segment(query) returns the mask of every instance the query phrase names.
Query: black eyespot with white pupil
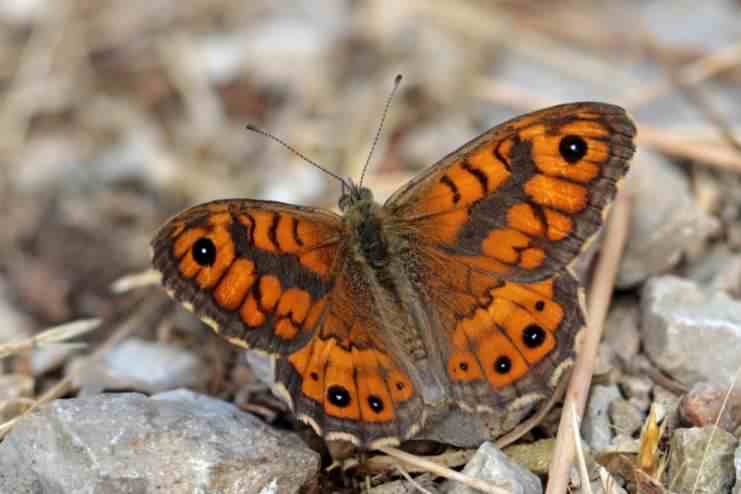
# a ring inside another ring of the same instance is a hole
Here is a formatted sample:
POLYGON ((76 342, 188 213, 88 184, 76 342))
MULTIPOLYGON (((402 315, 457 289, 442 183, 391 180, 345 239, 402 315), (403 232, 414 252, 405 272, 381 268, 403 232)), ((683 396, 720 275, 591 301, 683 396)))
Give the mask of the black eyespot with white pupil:
POLYGON ((368 398, 368 404, 372 411, 376 413, 381 413, 384 409, 384 404, 382 399, 374 395, 370 395, 368 398))
POLYGON ((582 137, 575 135, 566 135, 560 142, 559 147, 559 151, 564 160, 568 163, 573 164, 581 160, 587 154, 588 148, 587 142, 582 137))
POLYGON ((510 358, 506 356, 499 356, 494 363, 494 369, 496 373, 503 374, 507 374, 512 368, 512 362, 510 358))
POLYGON ((540 346, 545 342, 546 336, 545 330, 540 326, 536 324, 531 324, 523 329, 522 336, 523 342, 527 347, 532 349, 536 348, 540 346))
POLYGON ((209 266, 213 265, 216 259, 216 247, 211 239, 204 237, 198 240, 193 244, 192 251, 192 256, 196 263, 197 263, 201 266, 209 266))
POLYGON ((327 391, 327 398, 332 405, 342 408, 349 406, 351 402, 351 398, 350 394, 344 387, 337 385, 332 385, 327 391))

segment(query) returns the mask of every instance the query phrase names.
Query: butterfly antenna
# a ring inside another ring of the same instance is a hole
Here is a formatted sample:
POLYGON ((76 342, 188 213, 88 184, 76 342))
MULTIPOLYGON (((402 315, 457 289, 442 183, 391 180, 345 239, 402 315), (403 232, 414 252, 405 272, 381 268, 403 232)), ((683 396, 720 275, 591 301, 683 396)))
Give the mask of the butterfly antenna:
POLYGON ((397 74, 394 80, 394 85, 387 99, 381 119, 379 126, 366 161, 362 171, 359 183, 359 187, 361 188, 372 156, 379 140, 384 124, 390 105, 397 90, 402 80, 402 74, 397 74))
POLYGON ((314 166, 328 175, 336 179, 341 183, 344 191, 344 187, 349 187, 345 179, 327 169, 305 155, 281 139, 274 135, 251 124, 247 124, 246 129, 264 136, 280 144, 288 150, 309 164, 314 166))

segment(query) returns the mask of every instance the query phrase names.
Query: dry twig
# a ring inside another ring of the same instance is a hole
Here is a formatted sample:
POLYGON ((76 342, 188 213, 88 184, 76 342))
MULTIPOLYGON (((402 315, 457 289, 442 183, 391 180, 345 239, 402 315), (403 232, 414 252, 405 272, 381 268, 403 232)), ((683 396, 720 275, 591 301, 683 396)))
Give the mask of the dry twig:
MULTIPOLYGON (((577 417, 582 417, 587 398, 592 375, 595 364, 604 321, 611 301, 614 282, 628 230, 630 207, 629 195, 624 193, 618 194, 607 228, 605 240, 595 272, 588 305, 589 311, 583 344, 577 358, 565 399, 564 410, 574 407, 577 417)), ((563 494, 567 491, 569 469, 573 460, 575 448, 574 433, 568 413, 562 413, 556 444, 550 469, 546 494, 563 494)))
POLYGON ((438 476, 454 480, 463 483, 468 486, 486 493, 493 494, 509 494, 511 491, 503 487, 496 486, 489 482, 473 478, 451 469, 445 467, 421 457, 405 452, 396 448, 386 447, 378 449, 386 454, 395 458, 405 464, 413 465, 438 476))

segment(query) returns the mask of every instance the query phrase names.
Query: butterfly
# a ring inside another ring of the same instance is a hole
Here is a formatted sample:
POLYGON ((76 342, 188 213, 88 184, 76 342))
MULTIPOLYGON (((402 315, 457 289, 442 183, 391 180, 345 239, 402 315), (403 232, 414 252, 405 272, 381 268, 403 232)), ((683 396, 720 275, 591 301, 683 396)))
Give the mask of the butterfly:
POLYGON ((327 440, 344 440, 366 449, 397 444, 420 433, 432 408, 444 404, 475 413, 495 412, 548 398, 572 365, 574 336, 585 324, 582 287, 569 267, 604 223, 606 211, 628 170, 637 128, 622 108, 604 103, 586 102, 560 105, 524 115, 491 128, 420 173, 380 205, 364 186, 347 183, 339 200, 340 215, 327 210, 268 201, 244 199, 218 200, 187 209, 165 223, 152 239, 153 263, 167 292, 233 344, 274 355, 275 392, 289 404, 294 414, 327 440))

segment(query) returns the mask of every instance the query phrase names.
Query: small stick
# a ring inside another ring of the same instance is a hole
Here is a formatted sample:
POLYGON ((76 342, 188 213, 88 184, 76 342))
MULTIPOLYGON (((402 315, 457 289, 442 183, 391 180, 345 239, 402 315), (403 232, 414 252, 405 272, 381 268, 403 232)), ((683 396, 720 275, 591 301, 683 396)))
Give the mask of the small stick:
POLYGON ((607 228, 605 241, 596 268, 589 300, 589 311, 583 344, 577 358, 567 392, 552 461, 549 471, 549 479, 545 494, 563 494, 567 492, 569 473, 575 450, 574 434, 579 431, 572 431, 570 415, 567 411, 572 407, 579 418, 583 416, 604 322, 611 299, 613 287, 628 229, 630 210, 630 198, 623 192, 618 195, 607 228))
POLYGON ((124 293, 134 289, 158 284, 161 280, 161 275, 158 271, 151 269, 140 272, 124 275, 113 282, 110 287, 111 291, 116 294, 124 293))
POLYGON ((511 494, 511 491, 482 480, 473 478, 451 469, 442 466, 426 459, 403 451, 396 448, 388 447, 377 448, 380 451, 399 460, 404 463, 422 468, 438 476, 454 480, 465 484, 470 487, 489 494, 511 494))

